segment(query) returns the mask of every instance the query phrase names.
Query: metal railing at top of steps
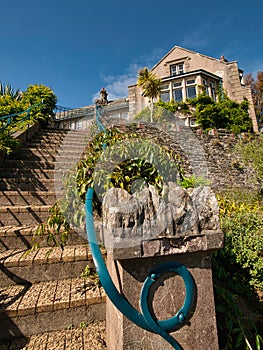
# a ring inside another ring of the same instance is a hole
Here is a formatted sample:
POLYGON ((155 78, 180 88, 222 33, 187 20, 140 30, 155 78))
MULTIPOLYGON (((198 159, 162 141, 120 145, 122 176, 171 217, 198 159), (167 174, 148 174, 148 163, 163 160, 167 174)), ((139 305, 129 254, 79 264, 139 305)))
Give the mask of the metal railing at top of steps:
MULTIPOLYGON (((49 124, 53 127, 59 129, 76 130, 83 129, 87 129, 87 122, 93 119, 96 120, 96 107, 93 105, 84 107, 77 108, 73 108, 60 106, 56 106, 54 113, 54 117, 49 124)), ((128 103, 122 103, 117 105, 108 103, 108 105, 101 107, 100 118, 103 118, 106 123, 109 122, 106 117, 111 118, 117 113, 118 114, 124 113, 128 114, 128 103)))
POLYGON ((55 115, 54 120, 57 121, 61 121, 65 120, 78 118, 89 117, 94 116, 94 108, 93 106, 78 108, 72 108, 60 106, 56 106, 55 110, 54 111, 55 115))

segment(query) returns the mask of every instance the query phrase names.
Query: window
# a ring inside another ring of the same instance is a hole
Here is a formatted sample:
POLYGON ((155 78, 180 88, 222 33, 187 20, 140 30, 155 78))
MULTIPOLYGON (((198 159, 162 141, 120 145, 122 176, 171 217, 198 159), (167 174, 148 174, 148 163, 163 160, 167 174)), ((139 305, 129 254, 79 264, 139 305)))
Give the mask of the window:
POLYGON ((182 81, 178 81, 180 82, 174 82, 173 85, 173 98, 176 102, 180 102, 184 99, 183 98, 182 81))
POLYGON ((186 94, 187 98, 188 98, 192 99, 196 97, 196 92, 195 79, 190 79, 192 80, 187 80, 186 83, 186 94))
POLYGON ((195 86, 189 86, 191 87, 187 87, 186 90, 187 94, 187 98, 188 98, 192 99, 196 97, 196 90, 195 86))
POLYGON ((177 63, 179 64, 175 64, 170 66, 170 70, 171 76, 180 75, 178 74, 183 74, 184 72, 184 63, 177 63))
POLYGON ((164 85, 161 87, 161 91, 160 96, 161 100, 165 102, 169 102, 170 100, 170 98, 169 85, 164 85))
POLYGON ((170 94, 169 92, 161 91, 160 97, 162 101, 167 102, 171 101, 170 100, 170 94))
POLYGON ((186 85, 190 85, 195 84, 195 79, 190 79, 192 80, 187 80, 186 83, 186 85))
POLYGON ((215 102, 216 100, 215 84, 213 82, 210 82, 211 97, 215 102))
POLYGON ((182 88, 178 89, 174 89, 173 92, 173 97, 176 102, 180 102, 184 99, 183 98, 182 88))
POLYGON ((208 84, 207 80, 203 79, 203 84, 205 88, 205 92, 208 96, 209 94, 208 84))
POLYGON ((176 82, 178 83, 174 83, 173 86, 175 88, 180 87, 182 84, 182 82, 176 82))

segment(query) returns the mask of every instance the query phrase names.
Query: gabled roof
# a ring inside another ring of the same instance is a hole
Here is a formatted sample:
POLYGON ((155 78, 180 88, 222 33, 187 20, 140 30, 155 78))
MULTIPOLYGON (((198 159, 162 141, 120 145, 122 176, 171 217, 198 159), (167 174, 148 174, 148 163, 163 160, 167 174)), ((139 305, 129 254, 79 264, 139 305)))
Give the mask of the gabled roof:
MULTIPOLYGON (((151 69, 152 70, 156 67, 172 53, 175 49, 179 49, 184 51, 187 52, 194 54, 199 55, 204 57, 215 61, 219 61, 223 63, 232 63, 230 62, 226 62, 222 61, 219 59, 214 58, 197 52, 191 50, 178 46, 175 45, 172 49, 168 51, 168 53, 155 64, 151 69)), ((231 61, 234 62, 236 61, 231 61)))

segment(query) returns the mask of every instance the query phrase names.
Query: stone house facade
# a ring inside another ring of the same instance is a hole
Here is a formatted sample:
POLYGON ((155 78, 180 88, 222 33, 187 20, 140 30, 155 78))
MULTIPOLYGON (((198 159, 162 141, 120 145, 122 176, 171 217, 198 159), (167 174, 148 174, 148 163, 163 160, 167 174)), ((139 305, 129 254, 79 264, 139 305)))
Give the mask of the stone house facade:
MULTIPOLYGON (((219 85, 226 92, 230 99, 234 100, 240 103, 245 97, 249 102, 249 111, 253 124, 254 131, 258 132, 257 123, 252 98, 251 90, 249 86, 245 86, 243 79, 243 72, 238 66, 236 61, 229 62, 222 55, 219 60, 175 45, 151 70, 156 76, 162 80, 160 98, 164 101, 170 101, 173 99, 178 102, 184 101, 187 98, 194 98, 203 90, 212 98, 216 101, 219 85)), ((144 108, 149 105, 149 99, 142 96, 140 88, 136 85, 128 86, 129 112, 130 117, 139 112, 144 108)), ((190 125, 190 119, 186 117, 185 123, 190 125)))

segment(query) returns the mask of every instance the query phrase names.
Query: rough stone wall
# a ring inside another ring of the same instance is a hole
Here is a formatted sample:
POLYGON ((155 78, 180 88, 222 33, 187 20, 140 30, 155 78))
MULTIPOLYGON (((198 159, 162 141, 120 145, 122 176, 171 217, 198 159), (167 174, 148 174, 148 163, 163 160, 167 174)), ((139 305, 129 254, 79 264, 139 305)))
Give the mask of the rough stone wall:
MULTIPOLYGON (((203 134, 197 131, 195 136, 197 137, 206 155, 208 170, 208 177, 211 182, 211 187, 216 191, 223 191, 232 188, 243 188, 254 190, 259 189, 260 184, 258 183, 255 172, 251 166, 243 166, 241 160, 241 155, 235 152, 234 151, 235 147, 240 141, 240 140, 248 138, 248 135, 241 135, 235 136, 230 133, 217 131, 215 135, 203 134)), ((255 134, 254 137, 258 137, 255 134)))
MULTIPOLYGON (((253 190, 259 189, 260 185, 257 180, 257 176, 254 170, 251 166, 243 166, 241 159, 241 155, 235 152, 235 147, 241 140, 245 141, 252 137, 256 138, 260 136, 253 134, 249 134, 236 135, 224 130, 216 130, 208 134, 203 133, 199 130, 195 130, 183 125, 177 126, 173 122, 173 126, 169 126, 165 130, 165 126, 159 128, 150 125, 144 124, 140 127, 134 126, 128 126, 133 133, 135 131, 143 137, 147 135, 147 139, 150 139, 154 143, 162 145, 168 145, 180 155, 181 159, 180 165, 184 168, 186 177, 194 173, 198 176, 206 175, 210 183, 211 188, 216 192, 224 191, 233 188, 245 188, 253 190), (172 130, 173 127, 176 129, 172 130)), ((123 124, 120 128, 127 128, 123 124)))

